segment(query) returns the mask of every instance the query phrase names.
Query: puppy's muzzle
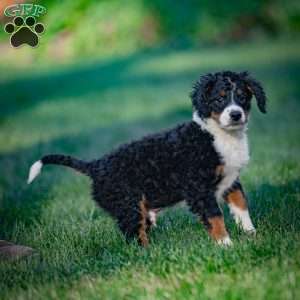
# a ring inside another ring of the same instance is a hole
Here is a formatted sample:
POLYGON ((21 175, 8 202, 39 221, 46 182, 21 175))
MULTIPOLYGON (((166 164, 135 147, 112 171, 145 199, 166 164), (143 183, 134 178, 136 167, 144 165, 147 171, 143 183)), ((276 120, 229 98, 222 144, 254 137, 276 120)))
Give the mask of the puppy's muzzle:
POLYGON ((233 122, 237 122, 241 120, 242 116, 242 112, 238 110, 234 110, 232 111, 231 111, 229 115, 230 115, 230 117, 233 122))

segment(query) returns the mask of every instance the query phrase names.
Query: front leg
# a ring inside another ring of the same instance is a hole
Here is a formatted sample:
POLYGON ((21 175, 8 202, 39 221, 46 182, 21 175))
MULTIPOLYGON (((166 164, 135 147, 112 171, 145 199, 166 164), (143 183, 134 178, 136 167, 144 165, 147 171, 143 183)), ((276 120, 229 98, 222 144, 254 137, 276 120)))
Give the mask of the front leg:
POLYGON ((192 192, 191 193, 191 189, 188 194, 185 198, 187 203, 189 206, 192 212, 199 216, 204 224, 208 232, 212 239, 216 241, 219 245, 223 245, 227 246, 232 244, 232 242, 225 227, 224 218, 214 195, 204 195, 200 198, 199 195, 196 191, 192 192))
POLYGON ((241 184, 238 179, 237 181, 235 181, 231 188, 225 193, 225 200, 227 203, 229 207, 230 211, 234 218, 236 223, 246 232, 251 233, 255 233, 256 231, 254 226, 251 220, 249 213, 246 197, 241 184))
POLYGON ((223 214, 219 216, 207 217, 205 222, 203 223, 205 224, 209 234, 212 238, 213 239, 220 245, 228 246, 232 244, 232 242, 229 236, 225 226, 223 214))

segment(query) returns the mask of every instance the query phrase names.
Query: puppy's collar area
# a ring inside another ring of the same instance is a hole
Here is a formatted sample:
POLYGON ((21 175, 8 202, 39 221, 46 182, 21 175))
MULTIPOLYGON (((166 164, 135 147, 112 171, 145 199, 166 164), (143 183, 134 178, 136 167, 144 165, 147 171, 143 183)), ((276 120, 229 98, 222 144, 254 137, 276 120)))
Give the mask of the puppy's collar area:
POLYGON ((202 129, 206 129, 204 128, 208 125, 207 124, 206 120, 202 119, 195 110, 193 113, 193 114, 192 118, 194 122, 198 124, 202 129))
POLYGON ((238 138, 242 138, 244 137, 247 130, 247 126, 246 125, 243 129, 237 130, 233 130, 229 131, 224 129, 218 125, 218 123, 214 120, 210 118, 208 119, 202 119, 195 110, 193 113, 193 121, 198 124, 201 128, 201 129, 205 130, 214 135, 220 133, 220 132, 228 134, 230 136, 232 136, 238 138))

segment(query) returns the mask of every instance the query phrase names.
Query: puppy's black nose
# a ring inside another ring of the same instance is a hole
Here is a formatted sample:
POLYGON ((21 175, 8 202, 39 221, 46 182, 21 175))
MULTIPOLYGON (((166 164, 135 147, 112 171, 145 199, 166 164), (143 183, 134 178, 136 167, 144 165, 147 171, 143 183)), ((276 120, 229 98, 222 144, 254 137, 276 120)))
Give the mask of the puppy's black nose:
POLYGON ((241 119, 242 115, 243 114, 239 111, 235 110, 236 111, 231 111, 230 114, 230 118, 234 121, 239 121, 241 119))

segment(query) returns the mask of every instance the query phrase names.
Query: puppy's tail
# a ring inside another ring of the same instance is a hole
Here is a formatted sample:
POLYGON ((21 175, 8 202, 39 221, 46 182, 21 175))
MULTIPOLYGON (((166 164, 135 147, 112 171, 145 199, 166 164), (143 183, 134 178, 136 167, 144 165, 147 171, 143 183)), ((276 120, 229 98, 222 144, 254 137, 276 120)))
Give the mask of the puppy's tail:
POLYGON ((43 166, 43 165, 52 164, 61 165, 69 167, 74 169, 86 175, 90 175, 91 167, 91 163, 83 161, 73 157, 64 155, 54 154, 43 156, 42 159, 35 162, 31 167, 29 173, 28 180, 28 184, 30 184, 40 173, 43 166))

